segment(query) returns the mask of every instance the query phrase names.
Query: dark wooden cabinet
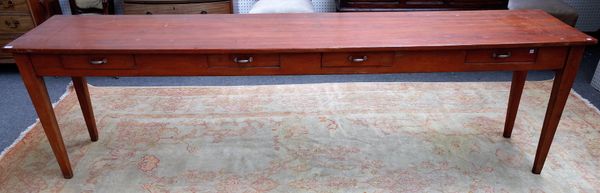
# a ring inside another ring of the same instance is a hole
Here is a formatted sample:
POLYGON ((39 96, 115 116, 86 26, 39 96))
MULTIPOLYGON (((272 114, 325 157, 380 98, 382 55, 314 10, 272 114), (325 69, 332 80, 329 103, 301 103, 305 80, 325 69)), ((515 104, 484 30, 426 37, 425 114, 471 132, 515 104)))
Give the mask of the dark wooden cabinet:
POLYGON ((358 12, 381 11, 417 11, 460 10, 486 10, 507 9, 508 4, 508 0, 337 0, 337 10, 340 12, 358 12))
POLYGON ((125 15, 137 15, 170 14, 228 14, 233 13, 231 0, 125 0, 123 7, 125 15))
MULTIPOLYGON (((44 21, 52 15, 61 13, 58 0, 47 0, 43 1, 31 0, 0 0, 0 47, 1 47, 15 39, 30 30, 44 21)), ((12 56, 13 54, 0 52, 0 64, 11 63, 15 62, 12 56)))

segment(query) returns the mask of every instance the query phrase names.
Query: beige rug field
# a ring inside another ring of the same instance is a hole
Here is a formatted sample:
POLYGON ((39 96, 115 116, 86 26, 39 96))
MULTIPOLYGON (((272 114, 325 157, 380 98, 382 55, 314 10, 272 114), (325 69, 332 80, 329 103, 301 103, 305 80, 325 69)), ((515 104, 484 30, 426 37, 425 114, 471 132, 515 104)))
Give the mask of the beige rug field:
POLYGON ((502 132, 510 83, 340 83, 288 85, 211 87, 90 87, 100 138, 98 142, 91 143, 73 90, 56 106, 57 115, 74 170, 74 179, 63 179, 41 127, 38 123, 0 159, 0 192, 245 192, 352 192, 356 193, 409 192, 600 192, 600 114, 577 95, 571 94, 542 175, 530 173, 552 81, 527 82, 512 139, 502 138, 502 132))

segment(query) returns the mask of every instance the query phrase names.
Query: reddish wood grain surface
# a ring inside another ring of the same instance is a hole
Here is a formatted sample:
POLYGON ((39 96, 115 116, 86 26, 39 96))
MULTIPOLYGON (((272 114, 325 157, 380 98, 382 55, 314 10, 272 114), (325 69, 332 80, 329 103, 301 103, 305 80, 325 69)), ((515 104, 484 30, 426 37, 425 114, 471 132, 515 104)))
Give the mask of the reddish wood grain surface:
POLYGON ((584 53, 585 47, 572 47, 570 51, 564 68, 556 71, 553 85, 545 117, 542 128, 534 162, 532 172, 536 174, 540 174, 543 167, 555 134, 559 124, 565 106, 568 98, 584 53))
POLYGON ((51 102, 47 90, 43 77, 36 75, 27 56, 18 54, 15 57, 22 79, 31 99, 52 150, 56 158, 64 178, 69 179, 73 177, 73 172, 68 155, 51 102))
POLYGON ((92 141, 98 141, 98 133, 95 119, 93 111, 92 104, 89 92, 87 80, 83 77, 72 77, 73 86, 76 92, 77 96, 83 115, 91 140, 92 141))
POLYGON ((518 111, 520 101, 524 87, 527 77, 527 71, 514 71, 512 81, 509 98, 507 111, 503 135, 506 138, 510 138, 511 136, 514 125, 518 111))
POLYGON ((595 39, 582 33, 540 10, 490 11, 422 12, 337 13, 287 14, 227 15, 169 15, 153 16, 139 15, 55 16, 25 35, 9 44, 14 47, 7 52, 63 53, 67 51, 73 53, 105 52, 132 53, 233 53, 355 51, 437 49, 499 47, 526 47, 584 45, 596 43, 595 39))

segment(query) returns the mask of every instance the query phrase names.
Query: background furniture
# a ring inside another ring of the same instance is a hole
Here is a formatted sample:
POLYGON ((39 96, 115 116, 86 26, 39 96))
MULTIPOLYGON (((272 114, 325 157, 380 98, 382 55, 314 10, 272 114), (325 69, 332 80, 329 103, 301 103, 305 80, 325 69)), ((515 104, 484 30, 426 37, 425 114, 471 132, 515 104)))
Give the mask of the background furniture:
POLYGON ((123 7, 124 14, 145 14, 149 15, 154 14, 226 14, 233 13, 231 0, 125 0, 123 7))
POLYGON ((358 12, 381 11, 411 11, 466 10, 482 10, 505 9, 515 10, 528 9, 540 9, 545 11, 558 18, 569 25, 573 26, 577 23, 578 14, 576 10, 560 0, 475 0, 337 0, 337 10, 341 12, 358 12))
MULTIPOLYGON (((314 8, 315 12, 336 12, 336 0, 311 0, 312 3, 314 8)), ((258 0, 235 0, 234 3, 233 10, 234 8, 234 13, 237 13, 244 14, 249 12, 253 6, 258 0)))
POLYGON ((600 61, 598 65, 596 68, 596 70, 593 78, 591 83, 593 87, 600 91, 600 61))
MULTIPOLYGON (((600 10, 600 1, 594 0, 563 0, 563 1, 576 9, 579 14, 579 18, 576 26, 579 30, 587 32, 592 32, 597 31, 600 27, 600 12, 597 10, 600 10)), ((316 12, 336 12, 336 0, 312 0, 316 12)), ((247 13, 251 8, 253 4, 257 0, 235 0, 234 3, 234 13, 247 13)), ((121 0, 116 0, 117 2, 121 0)))
POLYGON ((340 12, 360 12, 383 11, 437 11, 460 10, 484 10, 507 9, 508 0, 337 0, 337 10, 340 12))
POLYGON ((586 32, 591 32, 600 31, 600 12, 597 10, 600 10, 600 1, 594 0, 561 0, 568 4, 576 10, 577 10, 579 17, 577 21, 576 27, 580 30, 586 32))
POLYGON ((114 14, 114 1, 112 0, 69 0, 69 4, 70 6, 71 12, 73 15, 86 14, 102 14, 106 15, 110 14, 114 14))
MULTIPOLYGON (((600 27, 600 12, 596 11, 600 9, 600 1, 580 0, 562 0, 576 9, 578 11, 579 15, 577 26, 576 26, 579 30, 587 32, 592 32, 597 31, 600 27)), ((315 12, 336 12, 336 0, 312 0, 315 10, 315 12)), ((236 0, 232 1, 233 5, 233 13, 248 13, 252 6, 257 0, 236 0)), ((115 14, 123 14, 123 0, 114 0, 115 8, 115 14)), ((59 0, 63 11, 66 15, 71 13, 68 0, 59 0)))
MULTIPOLYGON (((15 39, 24 33, 43 22, 46 19, 52 15, 61 13, 57 0, 46 0, 42 1, 34 0, 0 0, 0 46, 4 45, 15 39)), ((0 63, 14 63, 11 54, 0 52, 0 63)))
POLYGON ((311 13, 315 12, 313 5, 311 0, 259 0, 254 4, 252 8, 248 13, 254 14, 261 13, 311 13))
POLYGON ((578 12, 573 8, 566 3, 561 0, 509 0, 508 8, 512 10, 529 9, 539 9, 543 10, 564 22, 574 27, 578 18, 578 12))

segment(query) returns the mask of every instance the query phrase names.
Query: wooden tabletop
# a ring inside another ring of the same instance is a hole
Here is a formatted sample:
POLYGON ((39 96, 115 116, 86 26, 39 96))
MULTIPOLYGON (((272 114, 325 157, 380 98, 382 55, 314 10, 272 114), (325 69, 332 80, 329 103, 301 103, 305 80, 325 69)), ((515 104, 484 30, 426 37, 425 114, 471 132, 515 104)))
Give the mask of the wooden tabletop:
POLYGON ((386 50, 414 50, 501 47, 562 46, 595 44, 597 40, 563 23, 557 19, 540 10, 497 10, 493 11, 412 12, 321 13, 299 14, 252 14, 164 15, 115 15, 55 16, 9 44, 4 50, 9 52, 26 53, 104 52, 151 53, 171 52, 176 53, 222 53, 271 52, 310 52, 386 50))

